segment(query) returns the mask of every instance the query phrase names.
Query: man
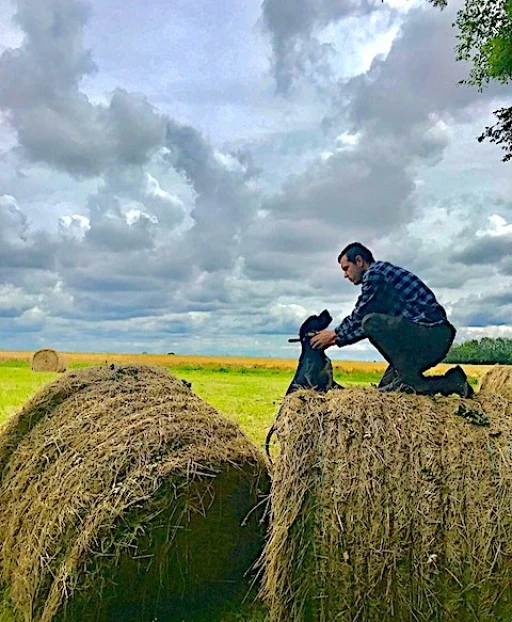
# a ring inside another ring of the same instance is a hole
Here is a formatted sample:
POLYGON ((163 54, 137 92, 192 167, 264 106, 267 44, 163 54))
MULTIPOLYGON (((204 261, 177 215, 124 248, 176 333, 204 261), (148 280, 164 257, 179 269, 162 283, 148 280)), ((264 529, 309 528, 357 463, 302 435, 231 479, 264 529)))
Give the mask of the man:
POLYGON ((442 361, 448 353, 456 332, 434 294, 417 276, 402 268, 387 262, 375 261, 370 250, 356 241, 346 246, 337 258, 345 277, 355 285, 362 285, 362 290, 354 309, 334 330, 322 330, 310 339, 314 348, 325 349, 334 345, 341 347, 368 338, 389 364, 377 388, 383 392, 399 391, 430 395, 437 393, 448 395, 455 393, 463 397, 472 397, 473 391, 462 368, 458 366, 451 369, 443 376, 424 376, 424 372, 442 361))

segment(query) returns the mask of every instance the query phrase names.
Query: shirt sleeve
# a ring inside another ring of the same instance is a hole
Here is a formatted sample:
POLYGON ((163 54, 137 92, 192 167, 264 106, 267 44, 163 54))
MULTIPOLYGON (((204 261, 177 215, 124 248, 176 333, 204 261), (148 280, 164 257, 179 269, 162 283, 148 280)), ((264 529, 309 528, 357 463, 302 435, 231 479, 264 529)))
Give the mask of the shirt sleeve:
POLYGON ((379 306, 378 301, 378 293, 382 286, 383 282, 383 275, 376 270, 367 272, 363 279, 361 292, 356 302, 354 309, 350 315, 343 319, 341 323, 334 329, 336 333, 336 346, 341 347, 355 343, 365 338, 366 336, 362 328, 362 321, 366 315, 377 311, 379 306))

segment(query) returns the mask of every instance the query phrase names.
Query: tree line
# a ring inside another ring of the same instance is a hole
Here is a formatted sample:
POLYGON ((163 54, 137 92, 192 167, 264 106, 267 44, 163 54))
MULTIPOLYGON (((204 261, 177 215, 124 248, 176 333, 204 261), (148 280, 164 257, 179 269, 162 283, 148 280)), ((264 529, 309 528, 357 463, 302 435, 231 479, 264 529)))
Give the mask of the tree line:
POLYGON ((471 340, 452 346, 445 359, 445 363, 487 364, 512 364, 512 338, 496 338, 482 337, 484 338, 471 340))

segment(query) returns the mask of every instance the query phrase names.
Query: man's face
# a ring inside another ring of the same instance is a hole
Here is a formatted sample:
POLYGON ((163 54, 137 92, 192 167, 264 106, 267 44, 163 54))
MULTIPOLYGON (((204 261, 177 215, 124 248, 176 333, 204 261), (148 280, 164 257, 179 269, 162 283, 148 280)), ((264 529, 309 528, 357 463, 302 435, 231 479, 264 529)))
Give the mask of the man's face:
POLYGON ((340 267, 343 272, 345 277, 355 285, 360 284, 364 273, 364 261, 360 256, 356 256, 354 263, 348 260, 347 256, 343 255, 340 261, 340 267))

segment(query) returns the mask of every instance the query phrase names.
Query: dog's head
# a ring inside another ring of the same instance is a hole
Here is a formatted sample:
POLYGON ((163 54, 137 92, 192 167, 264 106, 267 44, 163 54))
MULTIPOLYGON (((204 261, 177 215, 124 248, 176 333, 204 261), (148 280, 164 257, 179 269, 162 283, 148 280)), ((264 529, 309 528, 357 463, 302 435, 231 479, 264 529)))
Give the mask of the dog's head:
POLYGON ((327 328, 332 321, 332 317, 326 308, 318 315, 311 315, 302 324, 299 331, 299 338, 292 338, 287 341, 292 342, 296 342, 300 341, 302 342, 307 338, 311 337, 318 332, 327 328))

